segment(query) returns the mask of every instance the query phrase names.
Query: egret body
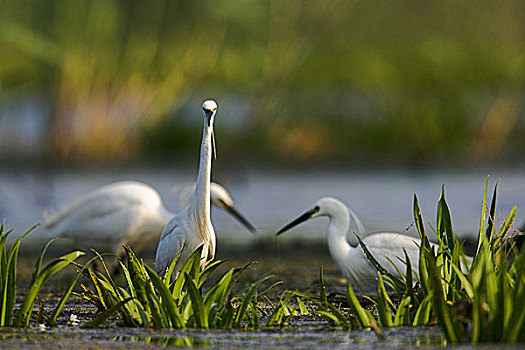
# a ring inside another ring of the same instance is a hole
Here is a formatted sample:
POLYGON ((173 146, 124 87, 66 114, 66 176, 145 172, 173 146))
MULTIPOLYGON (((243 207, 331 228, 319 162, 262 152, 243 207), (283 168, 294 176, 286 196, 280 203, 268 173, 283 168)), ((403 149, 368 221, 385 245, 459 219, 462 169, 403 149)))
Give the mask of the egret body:
MULTIPOLYGON (((72 203, 66 205, 55 213, 44 215, 44 227, 50 236, 55 237, 70 238, 77 249, 87 250, 94 249, 101 253, 117 253, 122 249, 122 245, 130 245, 135 252, 139 252, 150 243, 158 240, 165 226, 175 214, 166 208, 157 190, 147 184, 136 181, 120 181, 103 186, 91 193, 81 197, 72 203)), ((254 234, 256 229, 238 212, 230 195, 224 187, 212 181, 210 185, 210 198, 211 204, 223 209, 232 215, 254 234)), ((180 207, 185 207, 191 202, 192 196, 182 195, 179 199, 180 207)), ((194 192, 194 184, 178 189, 183 193, 194 192)))
POLYGON ((191 203, 169 221, 162 233, 156 252, 155 268, 158 275, 163 275, 168 267, 180 251, 178 266, 188 258, 197 247, 204 245, 201 257, 202 268, 214 258, 216 241, 214 229, 210 220, 210 187, 211 169, 213 126, 214 119, 217 109, 216 101, 208 100, 203 103, 204 119, 203 133, 200 154, 199 169, 195 189, 191 203))
MULTIPOLYGON (((330 254, 333 260, 350 283, 355 293, 360 294, 377 294, 377 270, 368 259, 360 246, 354 247, 347 241, 347 235, 350 225, 350 218, 349 209, 339 200, 329 197, 325 197, 316 202, 315 206, 278 231, 278 235, 309 219, 326 215, 329 219, 327 242, 330 254)), ((374 258, 391 274, 399 276, 398 272, 392 263, 403 273, 406 269, 406 264, 398 259, 405 261, 404 248, 408 254, 413 270, 418 271, 419 252, 420 239, 396 233, 376 233, 365 237, 363 241, 374 258)))
POLYGON ((52 237, 62 237, 71 239, 77 248, 85 250, 94 249, 99 252, 118 253, 121 249, 123 244, 131 245, 136 251, 142 249, 148 243, 158 238, 160 233, 173 214, 166 209, 158 192, 150 186, 140 182, 124 181, 106 185, 66 206, 56 213, 44 216, 44 227, 52 237))

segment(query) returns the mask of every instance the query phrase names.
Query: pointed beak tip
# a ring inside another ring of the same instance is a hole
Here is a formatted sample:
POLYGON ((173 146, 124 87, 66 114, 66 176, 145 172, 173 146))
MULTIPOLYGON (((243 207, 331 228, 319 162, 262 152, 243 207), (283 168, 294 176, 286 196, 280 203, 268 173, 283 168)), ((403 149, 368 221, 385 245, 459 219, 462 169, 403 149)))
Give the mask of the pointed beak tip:
POLYGON ((279 230, 276 234, 276 236, 278 236, 283 233, 296 226, 303 222, 304 222, 311 218, 312 216, 316 211, 313 209, 306 212, 279 230))
POLYGON ((231 205, 224 204, 224 209, 228 212, 235 218, 247 229, 252 233, 250 234, 256 235, 258 231, 257 230, 244 216, 231 205))

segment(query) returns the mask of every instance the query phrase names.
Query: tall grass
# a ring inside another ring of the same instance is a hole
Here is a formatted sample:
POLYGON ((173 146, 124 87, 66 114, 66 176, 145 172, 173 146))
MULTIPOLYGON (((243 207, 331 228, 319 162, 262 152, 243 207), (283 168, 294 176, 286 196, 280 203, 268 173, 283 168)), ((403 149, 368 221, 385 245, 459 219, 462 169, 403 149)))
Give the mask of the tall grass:
MULTIPOLYGON (((36 298, 43 285, 50 277, 70 264, 83 253, 79 251, 72 252, 52 261, 43 268, 42 267, 43 259, 47 249, 53 240, 47 243, 42 250, 35 263, 35 268, 29 288, 27 293, 24 297, 21 305, 15 313, 16 282, 17 264, 19 248, 22 241, 37 225, 34 226, 12 243, 10 247, 6 251, 6 240, 13 230, 8 230, 4 222, 0 227, 0 327, 24 327, 29 325, 36 298)), ((63 303, 59 303, 55 308, 51 317, 54 321, 62 309, 66 299, 63 303)))
POLYGON ((509 232, 517 211, 516 205, 512 208, 498 230, 495 220, 497 191, 497 184, 494 189, 490 209, 487 205, 487 184, 484 191, 477 252, 469 269, 463 273, 459 261, 453 259, 454 255, 446 255, 442 265, 427 251, 425 257, 429 263, 428 276, 431 281, 428 292, 433 294, 434 311, 438 318, 441 327, 451 342, 460 342, 468 339, 471 343, 486 342, 507 342, 512 343, 525 341, 525 257, 523 253, 514 252, 515 248, 511 245, 510 250, 518 256, 509 263, 507 255, 509 232), (443 273, 443 266, 448 267, 449 276, 443 273))
POLYGON ((172 276, 178 256, 173 261, 163 279, 152 268, 137 259, 131 248, 125 247, 127 265, 120 263, 127 284, 125 288, 116 286, 102 259, 102 263, 106 274, 98 273, 88 270, 94 287, 94 291, 84 286, 84 297, 96 305, 103 311, 100 316, 88 323, 85 327, 96 327, 117 311, 122 315, 125 324, 129 326, 153 326, 159 328, 236 328, 247 327, 258 328, 260 324, 257 299, 265 293, 258 294, 258 287, 272 276, 264 276, 237 292, 233 290, 240 276, 251 264, 238 268, 233 268, 224 273, 213 282, 206 293, 201 293, 204 282, 224 261, 214 261, 203 269, 200 268, 201 246, 187 260, 172 282, 172 276))
POLYGON ((375 299, 367 298, 374 304, 377 311, 375 316, 361 306, 349 284, 348 291, 349 316, 327 302, 321 273, 320 295, 316 298, 321 314, 344 328, 373 328, 379 336, 383 334, 378 327, 439 325, 450 342, 455 343, 503 342, 508 343, 525 342, 525 253, 518 252, 511 238, 510 230, 517 211, 516 205, 512 208, 499 228, 495 221, 497 190, 495 186, 489 208, 487 199, 488 177, 483 197, 477 252, 472 258, 466 256, 459 241, 454 235, 451 216, 445 198, 444 185, 438 200, 435 232, 438 239, 437 247, 430 245, 416 195, 413 204, 415 222, 421 241, 419 249, 419 271, 412 271, 410 261, 405 254, 406 270, 403 280, 388 275, 361 243, 367 255, 378 271, 378 294, 375 299), (386 291, 385 284, 394 290, 395 303, 386 291), (412 273, 418 277, 419 285, 412 289, 412 273))

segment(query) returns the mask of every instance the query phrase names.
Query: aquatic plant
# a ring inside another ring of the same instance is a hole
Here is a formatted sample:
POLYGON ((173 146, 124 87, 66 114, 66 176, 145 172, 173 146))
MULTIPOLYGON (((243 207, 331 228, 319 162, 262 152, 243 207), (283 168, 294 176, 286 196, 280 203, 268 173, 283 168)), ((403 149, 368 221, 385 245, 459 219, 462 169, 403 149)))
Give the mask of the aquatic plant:
MULTIPOLYGON (((8 230, 4 222, 0 227, 0 327, 24 327, 29 325, 31 315, 37 296, 43 285, 50 277, 70 264, 76 259, 84 253, 77 251, 72 252, 52 261, 42 269, 43 259, 48 247, 54 240, 49 241, 42 250, 35 263, 35 268, 29 288, 19 309, 15 313, 16 279, 18 254, 21 242, 38 225, 34 225, 19 238, 12 243, 8 250, 6 250, 6 240, 13 230, 8 230)), ((59 303, 54 310, 52 317, 56 318, 61 311, 65 302, 65 298, 63 303, 59 303)))
POLYGON ((523 310, 525 295, 525 257, 523 253, 516 252, 514 247, 508 245, 509 231, 517 211, 516 205, 512 208, 498 231, 495 224, 497 185, 495 186, 490 207, 487 207, 487 179, 483 198, 477 251, 471 265, 466 272, 462 272, 460 263, 453 254, 443 255, 442 262, 427 250, 424 257, 428 265, 428 281, 426 295, 432 295, 433 313, 437 316, 439 325, 451 342, 469 341, 473 343, 484 342, 507 342, 512 343, 525 341, 525 314, 523 310), (508 250, 517 255, 514 260, 508 262, 507 255, 508 250))
POLYGON ((379 327, 414 326, 437 324, 441 327, 448 340, 453 343, 467 342, 525 342, 525 334, 525 254, 518 252, 511 240, 509 231, 517 211, 517 206, 513 207, 497 231, 495 223, 497 184, 494 190, 491 205, 487 207, 487 179, 483 199, 477 252, 472 259, 466 256, 458 239, 454 236, 451 217, 445 198, 445 191, 443 186, 438 200, 435 232, 438 240, 437 246, 431 246, 426 233, 416 194, 413 205, 415 222, 421 241, 419 249, 419 271, 413 271, 408 257, 405 253, 406 270, 401 279, 387 273, 367 249, 365 244, 359 239, 365 253, 378 271, 378 295, 374 298, 365 297, 377 308, 376 316, 362 307, 349 284, 347 301, 350 307, 347 314, 327 301, 321 269, 320 278, 320 295, 313 297, 319 313, 340 327, 353 329, 372 328, 380 337, 383 333, 379 327), (395 303, 387 292, 386 283, 394 291, 395 303), (413 289, 413 276, 417 277, 419 284, 413 289), (513 254, 512 259, 508 259, 508 254, 513 254))
POLYGON ((120 262, 127 284, 126 288, 118 287, 113 280, 101 258, 106 275, 88 269, 95 292, 84 286, 84 297, 104 311, 84 327, 96 327, 117 311, 121 314, 126 325, 133 326, 145 326, 152 325, 159 328, 239 328, 243 326, 258 328, 260 323, 257 303, 259 286, 272 276, 264 276, 237 292, 232 291, 240 276, 251 264, 238 268, 233 268, 224 273, 213 282, 206 293, 201 294, 202 286, 212 272, 224 263, 218 260, 213 262, 202 269, 200 263, 202 246, 193 252, 173 281, 171 280, 178 256, 172 262, 163 279, 154 270, 143 262, 138 260, 130 247, 125 247, 127 266, 120 262))

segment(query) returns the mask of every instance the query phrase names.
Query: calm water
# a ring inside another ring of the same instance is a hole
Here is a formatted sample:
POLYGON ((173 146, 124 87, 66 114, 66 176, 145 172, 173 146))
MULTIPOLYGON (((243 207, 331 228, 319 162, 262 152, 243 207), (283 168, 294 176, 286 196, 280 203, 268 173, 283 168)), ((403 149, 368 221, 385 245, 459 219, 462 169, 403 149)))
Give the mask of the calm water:
MULTIPOLYGON (((214 178, 229 190, 238 208, 260 231, 260 235, 271 235, 280 227, 312 206, 318 198, 328 195, 341 199, 360 216, 368 232, 386 231, 403 232, 413 223, 412 208, 413 194, 417 193, 425 221, 433 222, 441 184, 446 185, 446 197, 451 210, 454 226, 459 235, 468 235, 477 230, 484 184, 487 174, 491 174, 490 189, 499 179, 498 216, 499 221, 514 206, 525 207, 525 170, 411 172, 407 171, 335 171, 325 170, 284 172, 255 169, 241 172, 234 180, 224 181, 214 178)), ((178 209, 178 198, 171 193, 172 186, 188 184, 195 180, 194 171, 165 169, 111 170, 65 170, 44 174, 37 171, 14 169, 0 171, 0 217, 6 217, 9 225, 19 234, 33 224, 41 221, 43 210, 52 210, 107 183, 123 180, 134 180, 146 182, 159 190, 168 208, 174 211, 178 209)), ((215 209, 211 215, 219 238, 246 243, 253 238, 237 222, 219 209, 215 209)), ((326 219, 317 219, 304 224, 283 236, 293 239, 298 237, 313 238, 323 237, 326 229, 326 219)), ((525 216, 518 210, 516 222, 518 226, 525 222, 525 216)), ((31 236, 42 237, 42 230, 38 230, 31 236)))

